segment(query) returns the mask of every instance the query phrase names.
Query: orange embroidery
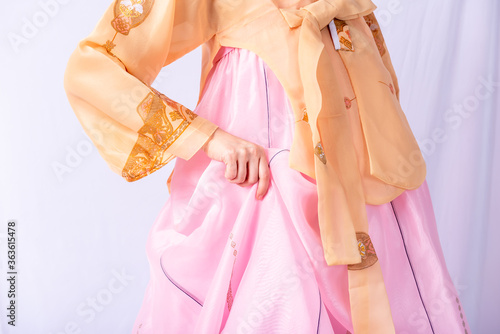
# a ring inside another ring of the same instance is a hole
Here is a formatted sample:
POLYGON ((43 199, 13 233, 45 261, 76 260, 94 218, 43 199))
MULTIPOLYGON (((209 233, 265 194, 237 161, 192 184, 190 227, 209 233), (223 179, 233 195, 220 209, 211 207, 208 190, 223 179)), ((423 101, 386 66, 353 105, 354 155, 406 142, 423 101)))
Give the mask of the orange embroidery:
POLYGON ((295 121, 295 122, 304 121, 308 123, 308 118, 307 109, 305 108, 303 108, 303 114, 301 119, 295 121))
POLYGON ((190 110, 189 109, 185 109, 186 114, 187 114, 191 119, 192 120, 198 115, 196 114, 190 110))
POLYGON ((182 117, 181 113, 179 111, 175 110, 175 111, 170 112, 170 114, 169 114, 172 121, 174 121, 178 119, 181 119, 182 117))
POLYGON ((170 161, 171 155, 164 156, 164 152, 176 141, 197 115, 196 115, 180 104, 174 101, 169 99, 163 94, 155 94, 156 91, 152 88, 153 92, 149 93, 143 101, 138 105, 137 112, 145 123, 138 132, 139 136, 137 141, 132 150, 122 171, 122 176, 129 182, 137 180, 150 174, 163 166, 170 161), (175 115, 180 115, 182 120, 175 129, 171 122, 178 119, 169 119, 166 113, 167 105, 174 110, 175 115), (189 118, 185 116, 189 114, 189 118))
POLYGON ((368 234, 363 232, 357 232, 356 235, 358 243, 358 249, 362 259, 361 263, 353 264, 349 264, 348 267, 349 270, 361 270, 369 267, 376 263, 378 259, 374 247, 368 234))
POLYGON ((111 22, 112 27, 116 30, 115 34, 111 40, 106 41, 106 43, 102 45, 110 55, 114 55, 111 51, 117 45, 113 43, 118 33, 125 35, 128 35, 131 29, 141 24, 146 19, 150 12, 154 3, 154 0, 116 0, 114 7, 114 18, 111 22))
POLYGON ((112 42, 112 41, 109 40, 103 45, 107 52, 110 53, 112 49, 117 45, 112 42))
POLYGON ((321 142, 318 142, 315 147, 314 153, 320 160, 323 164, 326 164, 326 157, 323 149, 322 146, 321 142))
POLYGON ((128 35, 131 29, 141 24, 146 18, 149 14, 153 5, 154 0, 115 0, 114 12, 115 18, 111 22, 111 24, 116 31, 124 35, 128 35))
POLYGON ((159 96, 163 101, 165 103, 170 107, 177 113, 181 112, 182 118, 192 120, 198 116, 198 115, 193 112, 187 108, 175 101, 167 97, 167 96, 153 88, 153 87, 149 86, 152 92, 159 96))
POLYGON ((303 116, 302 120, 306 122, 308 122, 308 117, 307 110, 305 107, 303 110, 303 116))
POLYGON ((354 51, 354 48, 350 34, 349 27, 345 21, 334 18, 334 21, 341 46, 340 50, 347 51, 354 51))
POLYGON ((365 21, 372 32, 374 39, 380 54, 382 56, 386 53, 386 49, 384 45, 384 39, 377 20, 374 13, 373 12, 368 15, 364 16, 365 21))

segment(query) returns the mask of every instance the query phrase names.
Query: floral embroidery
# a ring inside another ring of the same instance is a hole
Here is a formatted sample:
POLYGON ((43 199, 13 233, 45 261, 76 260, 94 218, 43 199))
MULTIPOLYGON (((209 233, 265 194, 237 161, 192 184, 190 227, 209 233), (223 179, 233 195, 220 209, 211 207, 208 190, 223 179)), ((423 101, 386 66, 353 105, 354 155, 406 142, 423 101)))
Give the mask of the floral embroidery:
POLYGON ((182 116, 179 111, 175 110, 175 111, 170 112, 170 114, 169 114, 172 121, 174 121, 178 119, 181 119, 182 117, 182 116))
POLYGON ((116 0, 114 7, 114 18, 111 22, 112 27, 116 30, 115 34, 111 40, 106 41, 106 43, 102 45, 110 55, 114 55, 111 51, 117 45, 113 43, 118 33, 125 35, 128 35, 131 29, 141 24, 149 14, 155 1, 153 0, 116 0))
POLYGON ((386 49, 384 45, 384 39, 377 20, 374 13, 373 12, 368 15, 364 16, 365 21, 372 32, 374 39, 380 54, 382 56, 386 53, 386 49))
POLYGON ((308 117, 307 110, 305 107, 303 110, 303 115, 302 120, 306 122, 308 122, 308 117))
POLYGON ((131 152, 123 169, 122 176, 129 182, 137 180, 152 173, 160 168, 170 161, 171 155, 164 156, 164 152, 175 142, 188 126, 191 122, 192 118, 188 119, 185 115, 188 109, 180 104, 167 98, 165 95, 156 93, 156 90, 153 89, 138 106, 137 111, 145 124, 138 131, 139 137, 131 152), (166 113, 167 106, 173 109, 176 115, 181 115, 181 121, 175 129, 172 122, 178 119, 169 119, 166 113))
POLYGON ((191 111, 192 110, 186 109, 185 111, 186 113, 190 118, 192 120, 198 116, 198 115, 191 111))
POLYGON ((393 95, 395 92, 394 88, 392 84, 393 83, 390 83, 388 84, 382 81, 377 81, 389 87, 390 90, 393 95))
MULTIPOLYGON (((233 302, 233 298, 231 286, 231 282, 229 285, 227 296, 227 301, 228 309, 230 312, 233 302)), ((231 273, 231 277, 232 279, 232 275, 231 273)))
POLYGON ((323 149, 322 146, 321 142, 318 142, 315 147, 314 153, 320 160, 323 164, 326 164, 326 157, 323 149))
MULTIPOLYGON (((227 301, 228 309, 230 311, 232 307, 234 299, 232 290, 231 286, 231 282, 233 274, 234 268, 234 264, 236 259, 237 251, 235 248, 232 255, 235 256, 233 264, 233 268, 232 268, 230 280, 228 289, 226 301, 227 301)), ((236 247, 236 241, 235 243, 232 239, 231 241, 231 247, 234 248, 236 247)), ((229 239, 230 238, 231 240, 233 237, 233 233, 230 233, 229 239)))
POLYGON ((346 109, 350 109, 352 105, 352 101, 357 98, 355 97, 352 99, 347 98, 349 97, 344 97, 344 101, 345 103, 346 109))
POLYGON ((359 270, 367 268, 371 266, 377 262, 378 258, 375 251, 374 247, 368 234, 363 232, 357 232, 356 235, 358 243, 358 249, 362 259, 361 263, 351 264, 347 265, 349 270, 359 270))
POLYGON ((108 40, 104 45, 104 47, 108 53, 110 53, 112 49, 117 45, 112 42, 113 41, 108 40))
POLYGON ((303 108, 303 114, 301 119, 299 120, 294 121, 296 122, 303 121, 308 122, 308 118, 307 109, 305 108, 303 108))
POLYGON ((124 35, 128 35, 131 29, 141 24, 146 18, 150 12, 154 2, 154 0, 116 0, 114 8, 114 12, 115 18, 111 22, 111 24, 116 31, 124 35))
POLYGON ((354 46, 353 48, 352 40, 350 34, 349 27, 345 21, 334 18, 334 22, 336 27, 338 37, 341 45, 341 49, 339 50, 348 51, 354 51, 354 46))

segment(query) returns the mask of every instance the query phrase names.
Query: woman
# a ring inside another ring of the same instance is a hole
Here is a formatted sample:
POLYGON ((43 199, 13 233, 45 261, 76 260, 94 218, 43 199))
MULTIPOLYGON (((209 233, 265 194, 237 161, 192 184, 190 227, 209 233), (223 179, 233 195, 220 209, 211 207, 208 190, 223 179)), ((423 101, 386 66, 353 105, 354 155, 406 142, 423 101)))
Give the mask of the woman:
POLYGON ((369 0, 234 1, 218 0, 118 0, 110 6, 91 35, 82 41, 71 57, 65 76, 65 87, 75 113, 110 168, 129 181, 141 179, 178 157, 168 183, 171 195, 151 229, 146 246, 152 276, 132 333, 462 333, 470 331, 442 256, 425 175, 425 163, 399 103, 397 79, 369 0), (200 98, 193 112, 150 87, 159 70, 202 44, 203 52, 200 98))

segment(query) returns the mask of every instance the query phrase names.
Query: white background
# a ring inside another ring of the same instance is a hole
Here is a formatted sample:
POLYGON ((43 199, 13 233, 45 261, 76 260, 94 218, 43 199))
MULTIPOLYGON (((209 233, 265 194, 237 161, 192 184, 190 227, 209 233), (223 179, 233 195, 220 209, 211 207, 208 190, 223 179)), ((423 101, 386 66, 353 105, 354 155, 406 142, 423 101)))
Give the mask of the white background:
MULTIPOLYGON (((67 101, 62 82, 67 59, 79 40, 89 34, 110 1, 43 0, 24 2, 10 2, 4 7, 0 28, 0 153, 0 333, 93 333, 129 333, 141 304, 149 274, 145 243, 150 227, 168 197, 166 181, 174 162, 144 179, 130 184, 111 172, 83 132, 67 101), (6 233, 8 220, 17 221, 17 327, 7 326, 6 233), (25 28, 35 23, 35 30, 25 28), (62 173, 55 170, 66 166, 62 173)), ((449 270, 457 289, 473 332, 481 334, 497 333, 500 326, 500 296, 498 239, 500 235, 500 118, 496 117, 499 107, 500 3, 496 0, 378 0, 376 11, 400 82, 402 106, 424 153, 428 168, 428 182, 434 205, 440 238, 449 270)), ((198 95, 201 53, 198 49, 162 70, 155 86, 168 96, 191 109, 195 108, 198 95)), ((439 308, 441 300, 430 307, 439 308)))

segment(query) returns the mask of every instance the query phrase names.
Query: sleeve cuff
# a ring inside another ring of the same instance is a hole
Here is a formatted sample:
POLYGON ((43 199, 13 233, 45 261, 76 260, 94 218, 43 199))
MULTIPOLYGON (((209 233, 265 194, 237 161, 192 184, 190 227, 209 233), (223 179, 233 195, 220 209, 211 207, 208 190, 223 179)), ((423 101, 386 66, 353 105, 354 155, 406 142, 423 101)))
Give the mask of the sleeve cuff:
POLYGON ((188 161, 208 140, 218 127, 216 124, 198 115, 197 115, 186 128, 181 137, 173 143, 169 150, 175 156, 188 161))

